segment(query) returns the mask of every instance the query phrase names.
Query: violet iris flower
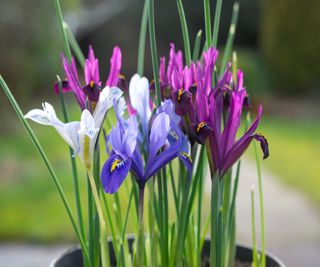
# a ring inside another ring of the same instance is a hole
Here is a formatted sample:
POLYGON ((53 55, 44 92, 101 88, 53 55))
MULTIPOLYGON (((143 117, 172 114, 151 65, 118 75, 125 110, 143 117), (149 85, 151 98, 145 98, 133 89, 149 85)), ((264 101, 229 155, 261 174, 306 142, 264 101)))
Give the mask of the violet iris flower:
MULTIPOLYGON (((132 115, 126 120, 118 113, 124 113, 121 108, 115 107, 117 115, 117 124, 112 130, 108 138, 112 148, 111 156, 105 163, 102 170, 101 175, 102 184, 105 192, 110 193, 116 192, 130 171, 133 173, 140 188, 144 188, 146 182, 167 164, 175 158, 179 157, 185 165, 190 173, 192 172, 192 163, 185 145, 187 143, 186 138, 183 134, 178 125, 179 120, 176 114, 174 114, 174 106, 171 100, 167 100, 156 110, 154 116, 149 118, 149 122, 151 126, 147 139, 148 147, 148 151, 145 150, 145 146, 141 142, 139 138, 140 131, 136 115, 132 115), (143 160, 141 150, 145 156, 145 160, 143 160), (172 136, 175 136, 172 142, 172 136), (171 138, 170 142, 167 140, 171 138)), ((146 81, 142 78, 136 76, 139 86, 145 86, 146 81)), ((142 97, 139 100, 144 101, 147 99, 142 97)), ((138 92, 142 93, 143 89, 140 88, 138 92)), ((145 91, 145 95, 150 93, 145 91)), ((138 115, 144 113, 138 112, 138 115)))
MULTIPOLYGON (((76 99, 82 110, 86 109, 86 101, 88 98, 89 104, 89 110, 94 111, 97 101, 98 103, 100 93, 102 88, 102 83, 100 79, 99 68, 99 64, 98 60, 95 56, 92 46, 89 46, 89 50, 88 57, 85 62, 84 77, 85 75, 85 84, 86 85, 82 86, 79 80, 78 74, 74 58, 73 57, 70 64, 64 55, 62 55, 62 59, 64 70, 67 80, 62 82, 62 92, 67 92, 71 91, 75 95, 76 99)), ((119 47, 114 47, 112 56, 110 60, 110 70, 108 78, 105 85, 111 87, 121 84, 123 77, 120 73, 121 69, 121 64, 122 58, 121 51, 119 47)), ((59 91, 57 84, 55 84, 54 88, 56 93, 60 92, 59 91)))
POLYGON ((243 101, 246 94, 245 88, 240 90, 231 92, 231 101, 227 119, 223 130, 221 127, 221 121, 223 109, 223 94, 219 93, 217 97, 211 97, 211 101, 209 109, 212 116, 209 117, 212 130, 209 135, 209 141, 212 158, 213 170, 212 176, 214 175, 221 177, 236 163, 249 146, 252 140, 256 140, 260 142, 260 145, 263 152, 263 159, 267 158, 269 155, 268 143, 265 137, 261 134, 255 133, 261 118, 262 112, 262 105, 259 106, 258 115, 252 124, 243 136, 236 140, 236 135, 240 126, 242 109, 243 109, 243 101))

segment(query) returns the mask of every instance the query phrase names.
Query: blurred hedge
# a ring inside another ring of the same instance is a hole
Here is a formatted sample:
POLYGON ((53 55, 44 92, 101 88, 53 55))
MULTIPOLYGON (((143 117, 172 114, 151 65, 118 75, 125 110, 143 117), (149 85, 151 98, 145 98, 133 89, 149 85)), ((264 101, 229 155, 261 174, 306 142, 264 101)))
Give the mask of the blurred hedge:
POLYGON ((272 72, 276 79, 278 85, 277 89, 283 92, 306 93, 304 92, 319 90, 320 74, 320 18, 319 14, 320 8, 320 0, 314 0, 304 1, 298 0, 262 0, 261 45, 264 54, 272 72))

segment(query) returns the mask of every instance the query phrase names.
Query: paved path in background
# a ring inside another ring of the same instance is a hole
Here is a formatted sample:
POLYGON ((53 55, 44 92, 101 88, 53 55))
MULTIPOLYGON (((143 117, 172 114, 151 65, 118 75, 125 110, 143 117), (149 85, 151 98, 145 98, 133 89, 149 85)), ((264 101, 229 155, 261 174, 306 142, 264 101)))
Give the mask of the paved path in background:
MULTIPOLYGON (((319 262, 320 252, 320 217, 307 200, 301 194, 291 190, 278 182, 278 178, 268 172, 264 171, 263 176, 265 207, 266 240, 268 250, 281 258, 288 267, 316 267, 320 266, 319 262)), ((0 267, 48 267, 53 258, 66 249, 67 245, 55 246, 41 246, 17 244, 0 244, 0 267)), ((257 187, 256 168, 254 164, 246 159, 243 159, 242 168, 240 179, 237 206, 238 240, 251 245, 251 219, 250 196, 250 189, 253 184, 257 187)), ((256 208, 257 222, 259 217, 258 208, 258 199, 256 199, 256 208)), ((259 224, 256 229, 259 230, 259 224)))
POLYGON ((65 245, 43 246, 39 245, 21 244, 16 244, 0 244, 0 266, 3 267, 49 267, 51 261, 60 253, 65 250, 69 246, 65 245))
MULTIPOLYGON (((279 183, 279 179, 271 173, 264 170, 263 175, 263 184, 265 211, 266 241, 267 249, 282 259, 285 264, 289 267, 320 267, 320 215, 303 195, 279 183)), ((255 164, 245 158, 243 161, 239 185, 239 189, 237 203, 237 218, 238 240, 250 244, 252 243, 251 226, 251 214, 250 191, 251 185, 255 184, 255 193, 256 219, 259 220, 258 184, 257 180, 255 164)), ((257 224, 257 230, 261 227, 257 224)))

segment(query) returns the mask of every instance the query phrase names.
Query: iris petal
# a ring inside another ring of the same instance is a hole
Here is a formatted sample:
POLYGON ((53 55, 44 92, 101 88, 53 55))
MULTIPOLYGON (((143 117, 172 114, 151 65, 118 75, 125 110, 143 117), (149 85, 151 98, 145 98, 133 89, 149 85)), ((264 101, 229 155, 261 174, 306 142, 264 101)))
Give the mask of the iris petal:
POLYGON ((112 56, 110 60, 110 70, 107 82, 106 81, 106 86, 115 86, 118 84, 121 67, 122 61, 122 56, 121 51, 119 47, 114 47, 112 56))
POLYGON ((260 146, 263 152, 263 159, 265 159, 269 157, 269 148, 267 140, 262 134, 255 134, 254 137, 256 140, 260 142, 260 146))
POLYGON ((150 150, 149 159, 151 162, 158 151, 164 144, 166 140, 170 130, 170 120, 169 116, 165 113, 159 113, 161 114, 157 115, 152 124, 152 126, 150 136, 150 150))
POLYGON ((129 89, 130 101, 132 106, 137 112, 139 116, 141 122, 144 135, 147 136, 148 130, 148 125, 151 115, 150 101, 149 98, 150 98, 149 93, 150 95, 149 88, 149 84, 148 80, 144 77, 140 77, 140 75, 139 74, 135 74, 131 79, 129 85, 129 89))
POLYGON ((114 154, 116 155, 111 156, 105 163, 102 169, 101 176, 101 181, 105 192, 111 194, 115 192, 116 192, 123 182, 129 172, 129 171, 131 167, 131 161, 129 158, 128 160, 124 160, 118 155, 114 154))

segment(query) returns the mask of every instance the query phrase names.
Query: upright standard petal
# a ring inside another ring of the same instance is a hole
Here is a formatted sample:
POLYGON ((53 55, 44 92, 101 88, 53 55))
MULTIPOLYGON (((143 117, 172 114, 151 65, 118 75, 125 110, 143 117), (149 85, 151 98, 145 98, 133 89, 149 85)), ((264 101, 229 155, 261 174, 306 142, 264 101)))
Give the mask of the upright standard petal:
POLYGON ((116 46, 117 47, 114 47, 112 56, 110 60, 110 69, 108 78, 106 84, 106 86, 111 86, 109 87, 116 86, 117 86, 121 69, 122 60, 122 56, 120 48, 116 46))
POLYGON ((129 85, 129 91, 130 101, 132 106, 137 112, 139 116, 142 126, 144 135, 147 136, 148 130, 148 126, 151 115, 150 100, 149 84, 148 80, 144 77, 140 77, 140 75, 139 74, 135 74, 131 79, 129 85))
POLYGON ((85 75, 85 81, 87 85, 91 85, 95 84, 100 86, 101 85, 99 73, 99 66, 98 59, 95 57, 93 49, 91 45, 89 47, 89 52, 88 57, 85 62, 85 71, 84 69, 85 75))
POLYGON ((66 56, 62 55, 62 58, 64 70, 69 83, 69 85, 75 96, 82 110, 85 109, 86 96, 85 95, 81 88, 75 63, 74 59, 72 57, 72 60, 71 65, 65 57, 66 56))
POLYGON ((161 85, 166 86, 168 83, 168 79, 167 75, 165 71, 166 65, 166 61, 165 57, 161 57, 160 59, 159 72, 159 78, 161 85))
POLYGON ((231 147, 235 142, 236 135, 237 131, 240 126, 242 110, 243 102, 246 93, 245 89, 240 91, 233 91, 232 93, 231 100, 231 104, 228 117, 226 123, 225 127, 222 134, 222 149, 224 154, 225 154, 229 151, 231 147))
POLYGON ((80 124, 80 128, 78 132, 79 134, 83 134, 87 136, 91 139, 94 139, 100 128, 96 127, 95 121, 90 112, 86 109, 82 112, 80 124))
POLYGON ((165 113, 160 113, 160 114, 156 116, 152 123, 151 131, 150 136, 150 146, 149 161, 152 161, 154 157, 160 148, 164 145, 170 130, 170 116, 165 113))
POLYGON ((101 128, 101 126, 105 117, 106 112, 112 107, 114 99, 116 101, 121 97, 122 93, 122 92, 119 88, 115 87, 109 88, 111 87, 107 86, 101 92, 99 98, 99 100, 94 111, 93 116, 96 123, 97 127, 101 128))

